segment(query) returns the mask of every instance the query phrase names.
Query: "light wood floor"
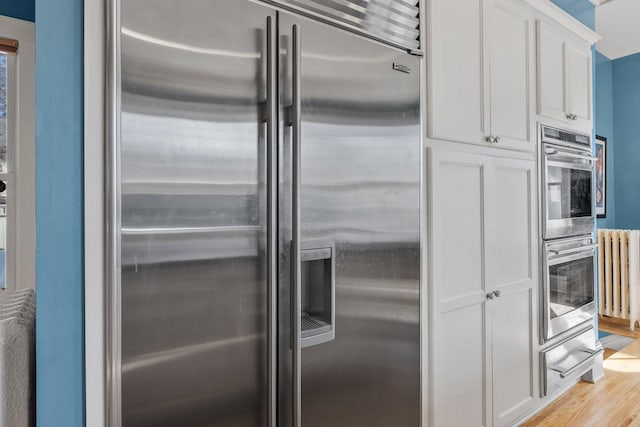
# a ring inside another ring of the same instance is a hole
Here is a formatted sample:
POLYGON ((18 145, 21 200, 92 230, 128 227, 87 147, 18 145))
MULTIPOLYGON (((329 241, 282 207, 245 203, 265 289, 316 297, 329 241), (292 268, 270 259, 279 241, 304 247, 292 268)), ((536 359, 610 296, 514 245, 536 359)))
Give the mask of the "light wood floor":
POLYGON ((631 338, 640 338, 640 327, 637 325, 634 331, 629 331, 629 320, 617 319, 604 316, 599 316, 598 323, 598 330, 614 334, 631 338))
MULTIPOLYGON (((601 427, 640 426, 640 337, 622 350, 608 357, 604 362, 605 378, 594 384, 582 382, 579 383, 533 418, 521 426, 528 427, 538 426, 561 427, 601 427)), ((620 330, 613 333, 619 334, 620 330)))

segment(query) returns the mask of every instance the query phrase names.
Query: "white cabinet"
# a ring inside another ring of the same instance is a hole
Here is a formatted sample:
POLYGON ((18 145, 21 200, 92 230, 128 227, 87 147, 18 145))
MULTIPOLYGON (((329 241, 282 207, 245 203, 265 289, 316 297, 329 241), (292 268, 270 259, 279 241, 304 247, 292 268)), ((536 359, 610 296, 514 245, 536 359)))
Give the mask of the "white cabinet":
POLYGON ((534 55, 533 20, 529 6, 519 0, 428 0, 428 10, 429 28, 427 40, 429 45, 428 78, 428 133, 430 138, 528 150, 533 149, 532 117, 534 88, 532 80, 534 55))
POLYGON ((430 313, 432 358, 430 368, 432 383, 430 422, 431 426, 509 426, 534 408, 537 394, 537 364, 534 359, 536 338, 537 236, 535 197, 535 165, 533 161, 501 158, 436 149, 432 149, 429 156, 430 208, 430 313))
POLYGON ((589 42, 580 42, 566 30, 553 23, 544 21, 538 21, 537 29, 538 35, 538 114, 556 120, 572 124, 590 130, 592 126, 592 54, 589 42))

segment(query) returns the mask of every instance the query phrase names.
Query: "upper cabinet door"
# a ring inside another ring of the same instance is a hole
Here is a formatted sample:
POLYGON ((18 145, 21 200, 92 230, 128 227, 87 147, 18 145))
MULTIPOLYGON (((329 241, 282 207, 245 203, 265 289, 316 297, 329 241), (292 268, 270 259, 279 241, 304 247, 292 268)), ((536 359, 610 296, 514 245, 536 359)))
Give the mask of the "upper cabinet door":
POLYGON ((482 30, 483 0, 429 0, 427 13, 429 30, 427 35, 429 62, 428 83, 428 134, 431 138, 474 143, 483 143, 488 125, 484 112, 485 108, 484 84, 485 77, 483 55, 484 48, 482 30))
POLYGON ((566 104, 566 92, 565 87, 566 81, 565 74, 565 38, 563 34, 554 27, 546 22, 538 21, 538 114, 562 121, 567 121, 566 104))
POLYGON ((568 112, 572 119, 577 125, 591 129, 592 121, 591 95, 592 89, 592 56, 591 49, 587 46, 582 47, 567 43, 565 55, 566 59, 568 94, 568 112))
POLYGON ((499 138, 498 145, 513 148, 532 149, 533 138, 531 114, 533 109, 532 101, 534 92, 531 66, 534 60, 532 49, 534 45, 531 13, 528 7, 521 2, 510 0, 491 0, 488 15, 491 23, 486 26, 490 42, 490 108, 491 135, 499 138))

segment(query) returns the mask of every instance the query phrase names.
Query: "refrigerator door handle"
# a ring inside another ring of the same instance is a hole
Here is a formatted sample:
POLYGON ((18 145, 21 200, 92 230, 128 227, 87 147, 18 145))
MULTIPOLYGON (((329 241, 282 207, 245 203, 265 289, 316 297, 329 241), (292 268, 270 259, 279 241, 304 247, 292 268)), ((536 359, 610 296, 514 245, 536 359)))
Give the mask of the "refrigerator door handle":
POLYGON ((278 270, 278 230, 277 226, 278 216, 277 210, 278 200, 277 196, 278 170, 277 165, 278 157, 277 90, 277 82, 276 33, 272 16, 268 16, 266 34, 266 75, 267 79, 266 122, 267 128, 266 145, 267 168, 266 172, 267 200, 267 249, 268 312, 268 406, 268 427, 276 427, 277 423, 276 415, 277 395, 277 302, 278 270))
POLYGON ((291 258, 291 292, 292 302, 291 306, 292 356, 292 383, 293 392, 292 417, 294 427, 301 427, 301 283, 301 259, 300 236, 300 197, 301 175, 301 96, 300 92, 301 78, 301 39, 298 25, 292 25, 292 103, 291 114, 292 136, 292 227, 291 258))

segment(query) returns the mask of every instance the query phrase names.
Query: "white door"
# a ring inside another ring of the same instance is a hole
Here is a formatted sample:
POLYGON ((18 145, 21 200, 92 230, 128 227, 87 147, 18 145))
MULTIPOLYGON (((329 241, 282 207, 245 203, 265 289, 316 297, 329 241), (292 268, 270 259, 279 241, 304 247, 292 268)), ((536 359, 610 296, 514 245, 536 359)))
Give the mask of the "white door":
POLYGON ((488 121, 484 114, 487 109, 488 98, 484 93, 486 73, 484 69, 482 24, 483 14, 483 0, 428 0, 427 18, 429 30, 427 40, 429 44, 428 77, 428 133, 431 138, 480 144, 486 144, 484 139, 488 134, 488 121))
POLYGON ((483 258, 485 253, 486 222, 484 197, 487 178, 487 157, 441 150, 431 150, 429 164, 431 237, 429 252, 431 256, 430 296, 431 306, 430 314, 432 359, 431 366, 433 392, 432 397, 431 426, 472 427, 491 425, 491 395, 487 388, 490 382, 485 381, 485 373, 490 371, 489 361, 486 357, 486 334, 485 311, 486 301, 483 258))
POLYGON ((582 47, 567 43, 566 48, 566 60, 568 93, 568 106, 567 111, 574 116, 572 120, 577 125, 589 129, 592 127, 592 102, 591 98, 592 88, 592 56, 591 49, 587 46, 582 47))
POLYGON ((537 247, 537 218, 535 214, 535 163, 530 161, 494 158, 487 193, 487 215, 490 219, 487 237, 487 291, 496 295, 488 304, 491 343, 488 347, 492 358, 492 376, 493 414, 493 426, 509 426, 532 409, 537 395, 537 373, 533 345, 536 335, 537 247))
POLYGON ((490 40, 490 106, 491 135, 501 138, 497 145, 530 150, 534 148, 533 140, 535 135, 532 131, 532 101, 534 91, 530 77, 532 73, 531 67, 534 60, 532 48, 534 47, 532 22, 530 9, 521 2, 510 0, 491 0, 487 29, 490 40))
POLYGON ((545 22, 538 21, 538 113, 550 118, 562 121, 567 121, 566 103, 566 98, 567 94, 565 89, 566 81, 565 62, 564 58, 565 52, 565 34, 556 27, 545 22))

